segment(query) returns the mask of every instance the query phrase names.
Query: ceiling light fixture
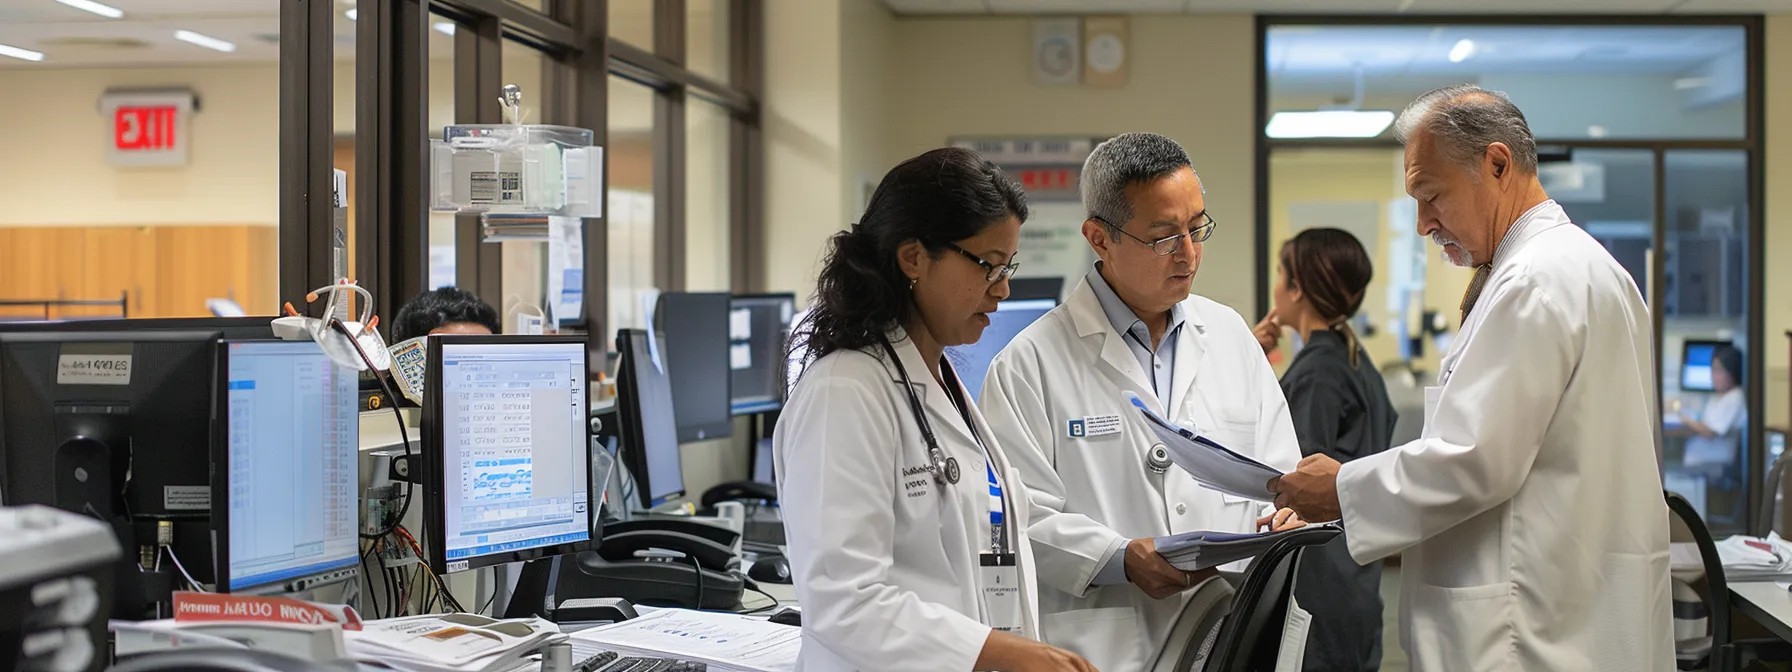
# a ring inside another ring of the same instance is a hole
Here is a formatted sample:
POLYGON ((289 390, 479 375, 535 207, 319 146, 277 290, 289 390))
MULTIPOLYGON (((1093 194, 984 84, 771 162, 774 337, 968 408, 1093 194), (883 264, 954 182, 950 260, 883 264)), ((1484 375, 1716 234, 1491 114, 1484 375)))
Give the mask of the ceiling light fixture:
POLYGON ((1475 43, 1469 39, 1461 39, 1452 47, 1448 55, 1450 62, 1455 63, 1459 63, 1472 57, 1476 52, 1477 48, 1475 43))
POLYGON ((116 19, 124 17, 124 12, 117 8, 91 0, 56 0, 62 4, 108 18, 116 19))
POLYGON ((236 51, 237 47, 234 43, 187 30, 177 30, 174 35, 176 39, 194 45, 227 53, 236 51))
POLYGON ((45 58, 43 53, 6 45, 0 43, 0 56, 5 56, 13 58, 35 62, 40 62, 45 58))
POLYGON ((358 9, 349 9, 345 11, 345 16, 348 20, 353 21, 357 21, 358 17, 358 9))
POLYGON ((433 29, 440 33, 449 36, 454 36, 456 33, 456 24, 452 22, 445 22, 437 22, 433 24, 433 29))
POLYGON ((1278 139, 1311 138, 1371 138, 1379 136, 1395 119, 1394 112, 1386 110, 1323 110, 1319 111, 1287 111, 1274 113, 1265 130, 1267 137, 1278 139))

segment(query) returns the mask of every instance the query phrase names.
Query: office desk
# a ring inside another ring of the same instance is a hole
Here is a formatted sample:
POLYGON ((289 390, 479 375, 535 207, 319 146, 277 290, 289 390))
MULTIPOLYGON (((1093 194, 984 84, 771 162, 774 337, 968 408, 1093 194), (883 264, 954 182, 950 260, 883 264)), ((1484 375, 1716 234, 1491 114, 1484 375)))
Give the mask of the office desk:
POLYGON ((1737 607, 1784 641, 1792 642, 1792 592, 1778 586, 1772 581, 1736 581, 1728 583, 1729 589, 1737 607))

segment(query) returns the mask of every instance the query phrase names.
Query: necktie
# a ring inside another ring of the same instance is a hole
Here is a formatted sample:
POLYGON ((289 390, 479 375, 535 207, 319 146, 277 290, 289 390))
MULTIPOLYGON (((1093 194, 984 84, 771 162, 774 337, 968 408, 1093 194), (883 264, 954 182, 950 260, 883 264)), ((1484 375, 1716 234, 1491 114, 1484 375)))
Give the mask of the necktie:
POLYGON ((1476 266, 1475 272, 1466 290, 1460 305, 1461 321, 1465 324, 1491 273, 1491 263, 1476 266))

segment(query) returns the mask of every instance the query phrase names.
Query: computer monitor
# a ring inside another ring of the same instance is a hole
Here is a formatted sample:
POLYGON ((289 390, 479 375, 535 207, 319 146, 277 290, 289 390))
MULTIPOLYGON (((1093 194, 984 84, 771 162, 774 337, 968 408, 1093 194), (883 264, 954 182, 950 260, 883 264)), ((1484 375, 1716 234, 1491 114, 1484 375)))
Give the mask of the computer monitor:
POLYGON ((148 598, 136 569, 135 550, 141 545, 155 546, 158 522, 171 522, 174 554, 198 583, 209 583, 213 580, 209 518, 211 513, 210 454, 217 331, 57 332, 0 333, 0 502, 6 505, 41 504, 89 515, 112 524, 127 557, 119 566, 114 617, 143 618, 148 598))
POLYGON ((219 395, 213 445, 212 521, 219 593, 295 592, 355 577, 359 550, 357 492, 359 433, 357 371, 336 365, 314 341, 225 341, 218 346, 219 395))
POLYGON ((619 332, 617 342, 621 355, 618 366, 618 415, 622 440, 619 449, 620 458, 633 477, 634 489, 642 506, 652 507, 684 495, 680 448, 673 413, 672 391, 666 374, 655 360, 645 331, 625 329, 619 332))
POLYGON ((756 441, 752 467, 752 481, 764 483, 776 483, 774 454, 773 447, 774 443, 771 438, 763 438, 756 441))
POLYGON ((995 356, 1025 328, 1057 306, 1054 299, 1034 299, 1030 300, 1009 300, 1000 303, 996 312, 989 315, 990 323, 984 330, 979 341, 973 344, 946 348, 947 355, 963 385, 974 401, 978 400, 989 367, 995 356))
POLYGON ((1009 279, 1010 294, 1008 300, 1014 301, 1037 300, 1050 300, 1057 303, 1062 297, 1063 287, 1066 279, 1062 277, 1023 277, 1009 279))
POLYGON ((731 300, 729 318, 731 408, 734 415, 753 415, 779 410, 786 398, 787 377, 786 368, 787 345, 795 309, 795 294, 774 294, 751 296, 736 296, 731 300))
POLYGON ((729 385, 722 384, 730 369, 729 315, 731 295, 724 293, 692 293, 674 292, 661 295, 655 311, 656 336, 660 338, 662 361, 671 386, 678 440, 684 442, 731 437, 733 425, 729 385))
POLYGON ((423 416, 424 493, 428 564, 439 574, 581 551, 588 548, 595 519, 589 458, 586 343, 582 336, 476 336, 430 335, 423 416))
POLYGON ((0 322, 0 333, 69 332, 123 332, 168 331, 196 331, 219 332, 225 339, 275 339, 271 324, 273 316, 260 317, 243 317, 149 318, 7 322, 0 322))
POLYGON ((1685 391, 1715 391, 1711 369, 1713 356, 1719 347, 1731 345, 1728 341, 1688 339, 1684 341, 1682 363, 1680 377, 1680 390, 1685 391))

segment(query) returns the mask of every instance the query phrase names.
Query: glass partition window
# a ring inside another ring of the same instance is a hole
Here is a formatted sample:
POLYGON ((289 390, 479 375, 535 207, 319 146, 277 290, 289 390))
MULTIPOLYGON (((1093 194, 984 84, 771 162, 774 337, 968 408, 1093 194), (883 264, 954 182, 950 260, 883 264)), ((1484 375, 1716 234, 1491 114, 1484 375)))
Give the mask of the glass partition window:
POLYGON ((687 0, 687 65, 693 72, 723 83, 729 82, 729 26, 734 3, 730 0, 687 0))
POLYGON ((5 152, 12 159, 0 172, 0 320, 127 317, 202 317, 233 306, 253 315, 271 315, 278 309, 280 57, 280 3, 155 3, 163 9, 106 19, 71 3, 5 2, 7 44, 20 50, 0 55, 0 88, 14 93, 0 102, 0 117, 14 121, 5 152), (129 35, 131 48, 119 48, 120 37, 129 35))
POLYGON ((1744 28, 1735 26, 1527 26, 1414 24, 1373 26, 1279 25, 1267 30, 1265 57, 1270 79, 1268 132, 1272 138, 1329 137, 1389 137, 1393 116, 1420 93, 1439 87, 1467 82, 1507 93, 1521 107, 1538 139, 1739 139, 1746 136, 1746 68, 1744 28))
POLYGON ((649 87, 612 75, 609 79, 608 186, 606 209, 608 232, 609 330, 647 327, 647 305, 657 294, 654 277, 655 237, 653 126, 653 92, 649 87))
POLYGON ((686 110, 687 144, 686 177, 686 290, 691 291, 729 291, 731 286, 730 265, 730 218, 729 179, 731 159, 728 149, 730 118, 725 109, 692 96, 687 98, 686 110))
POLYGON ((654 0, 609 0, 607 15, 609 36, 613 38, 651 52, 655 48, 654 31, 654 0))

